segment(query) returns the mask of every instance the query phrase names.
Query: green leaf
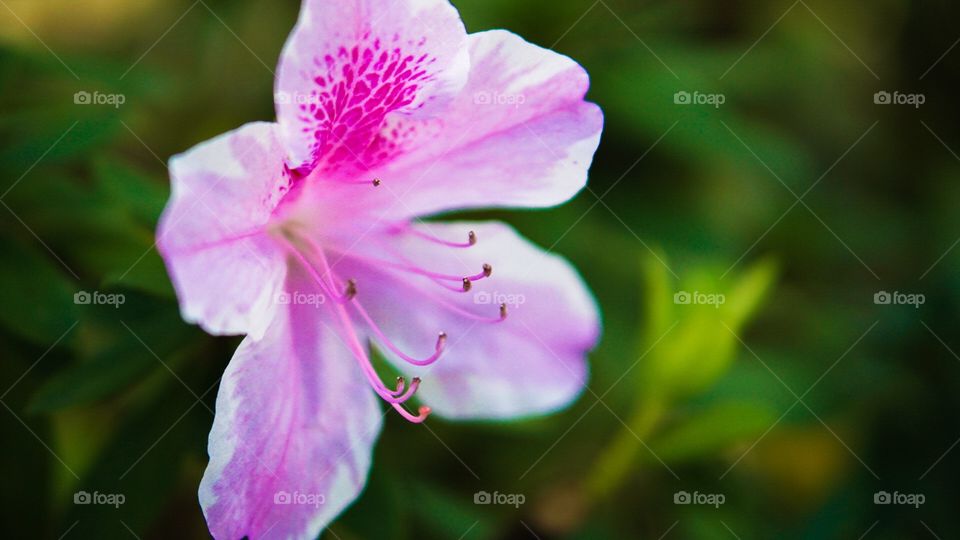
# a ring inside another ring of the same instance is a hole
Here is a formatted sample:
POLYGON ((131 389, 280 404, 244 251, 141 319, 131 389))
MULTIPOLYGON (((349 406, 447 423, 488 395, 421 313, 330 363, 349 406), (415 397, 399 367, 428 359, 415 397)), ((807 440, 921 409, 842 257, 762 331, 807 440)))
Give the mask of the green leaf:
POLYGON ((0 529, 8 536, 14 523, 29 523, 32 529, 31 536, 38 538, 55 538, 63 532, 54 532, 47 507, 54 476, 62 472, 69 474, 56 459, 44 450, 37 438, 48 444, 52 443, 50 423, 47 419, 24 414, 22 404, 33 389, 37 378, 24 375, 35 359, 19 352, 15 344, 5 339, 0 339, 0 344, 5 354, 0 366, 0 384, 4 389, 2 404, 11 410, 0 407, 0 434, 3 438, 4 459, 0 463, 0 472, 6 485, 19 487, 0 490, 0 521, 4 524, 0 529))
POLYGON ((385 474, 371 474, 360 498, 329 528, 335 533, 330 536, 334 538, 374 538, 382 536, 383 531, 391 531, 392 538, 402 538, 405 527, 402 517, 401 501, 403 500, 405 478, 390 476, 389 471, 378 471, 385 474), (369 518, 376 515, 376 519, 369 518))
POLYGON ((47 348, 61 337, 79 318, 73 295, 79 290, 60 270, 58 261, 41 254, 38 250, 4 238, 0 236, 0 250, 9 262, 0 267, 0 281, 4 287, 4 301, 0 303, 0 323, 22 337, 47 348))
POLYGON ((652 347, 644 364, 644 393, 658 395, 670 400, 699 393, 709 388, 726 372, 742 339, 739 335, 745 323, 759 308, 775 280, 776 267, 771 261, 762 261, 752 266, 730 285, 706 272, 686 278, 673 292, 667 289, 667 270, 659 262, 646 264, 651 297, 647 300, 648 326, 646 337, 647 347, 652 347))
POLYGON ((182 323, 175 305, 171 304, 158 305, 150 299, 131 293, 124 295, 125 303, 117 308, 106 306, 83 306, 86 315, 78 332, 81 338, 78 345, 81 361, 65 368, 48 378, 30 401, 31 412, 45 412, 88 403, 113 395, 127 388, 149 371, 166 370, 162 362, 170 363, 170 357, 182 353, 199 334, 196 329, 182 323))
MULTIPOLYGON (((67 508, 60 529, 65 530, 75 522, 79 521, 74 534, 90 538, 114 538, 129 534, 124 525, 141 535, 150 529, 166 506, 171 492, 175 488, 187 458, 202 459, 206 435, 212 416, 201 404, 191 408, 189 402, 178 402, 173 407, 168 399, 156 398, 148 405, 130 412, 105 448, 98 455, 90 470, 78 471, 81 478, 72 489, 92 493, 123 495, 123 504, 118 507, 102 504, 75 505, 70 494, 67 500, 59 501, 67 508)), ((178 382, 168 377, 166 387, 169 393, 178 382)))
POLYGON ((27 127, 17 130, 15 141, 0 150, 0 166, 18 175, 28 170, 41 159, 45 166, 63 162, 85 154, 96 148, 102 147, 120 130, 119 116, 115 109, 98 107, 81 107, 73 104, 71 94, 65 94, 62 99, 69 105, 58 107, 46 107, 42 109, 19 111, 19 117, 7 118, 11 123, 27 127))
POLYGON ((82 275, 94 277, 100 286, 120 286, 144 291, 166 298, 174 298, 174 293, 164 265, 155 248, 155 222, 162 206, 165 189, 149 186, 151 182, 145 177, 132 181, 136 174, 131 169, 101 165, 99 183, 92 188, 67 176, 65 171, 46 169, 36 177, 22 182, 11 192, 9 205, 19 214, 30 216, 30 226, 39 237, 57 240, 52 247, 82 275), (123 188, 112 184, 128 184, 123 188), (107 178, 108 173, 116 176, 107 178))
POLYGON ((152 227, 156 224, 169 194, 166 178, 158 178, 150 175, 132 164, 126 162, 120 158, 111 157, 95 159, 93 164, 94 170, 94 177, 99 195, 106 201, 119 205, 143 224, 152 227))
POLYGON ((729 401, 712 405, 658 435, 651 444, 655 453, 662 459, 669 462, 685 461, 706 456, 713 456, 735 444, 755 438, 773 424, 777 415, 771 406, 763 403, 743 401, 729 401))
POLYGON ((490 507, 474 505, 472 498, 460 496, 452 496, 431 485, 411 482, 408 483, 409 493, 409 500, 413 502, 411 509, 417 517, 425 532, 429 532, 440 538, 462 538, 469 530, 469 538, 479 540, 494 538, 495 529, 492 524, 495 520, 483 510, 490 507))

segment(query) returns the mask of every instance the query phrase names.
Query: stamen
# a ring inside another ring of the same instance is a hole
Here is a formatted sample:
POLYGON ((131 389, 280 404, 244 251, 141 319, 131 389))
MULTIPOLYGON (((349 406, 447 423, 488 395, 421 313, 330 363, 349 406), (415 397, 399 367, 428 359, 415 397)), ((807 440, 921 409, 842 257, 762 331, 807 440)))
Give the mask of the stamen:
MULTIPOLYGON (((354 305, 375 331, 394 352, 400 353, 372 321, 359 303, 353 300, 357 293, 356 281, 349 279, 346 284, 343 300, 336 303, 333 307, 346 334, 347 344, 372 388, 381 398, 392 406, 403 418, 412 423, 423 423, 431 412, 430 407, 424 406, 419 407, 417 415, 413 415, 401 405, 407 401, 418 391, 421 381, 420 377, 414 377, 407 388, 404 377, 397 377, 395 389, 391 391, 383 384, 361 344, 349 317, 342 303, 350 302, 354 305)), ((281 237, 281 241, 307 270, 324 292, 336 298, 332 291, 332 287, 325 282, 307 258, 285 237, 281 237)), ((331 269, 322 250, 309 239, 303 239, 315 251, 334 287, 338 285, 338 281, 331 269)), ((447 334, 440 332, 435 347, 435 353, 425 361, 411 360, 418 365, 426 365, 436 360, 445 347, 447 334)))
POLYGON ((281 237, 281 240, 289 250, 306 269, 311 276, 320 287, 324 294, 333 299, 335 303, 342 304, 350 300, 356 293, 356 286, 352 279, 348 281, 348 287, 345 294, 341 295, 334 292, 332 287, 323 279, 311 263, 306 258, 289 240, 281 237), (349 284, 353 284, 352 294, 349 284))
MULTIPOLYGON (((387 266, 414 274, 432 278, 437 280, 461 282, 465 279, 474 282, 492 276, 492 266, 488 264, 482 265, 482 271, 474 275, 464 277, 455 275, 430 271, 410 264, 403 264, 382 259, 351 254, 349 256, 353 259, 367 262, 373 265, 378 265, 387 266)), ((410 262, 398 253, 393 252, 394 255, 405 262, 410 262)), ((387 249, 390 247, 383 246, 387 249)))
POLYGON ((426 419, 432 411, 430 407, 424 406, 419 407, 419 414, 416 416, 411 415, 402 405, 396 404, 391 404, 398 413, 411 423, 421 423, 426 420, 426 419))
POLYGON ((415 228, 410 223, 405 223, 393 227, 393 231, 398 232, 407 232, 426 240, 445 246, 459 248, 467 248, 477 244, 477 234, 473 231, 469 231, 467 242, 454 242, 438 238, 428 233, 422 232, 415 228))
POLYGON ((392 391, 386 388, 380 379, 363 349, 348 318, 342 306, 334 306, 339 316, 340 321, 346 331, 348 342, 348 347, 354 355, 374 391, 385 401, 393 405, 397 405, 410 399, 419 385, 411 384, 406 393, 402 391, 403 380, 398 380, 396 389, 392 391))
POLYGON ((495 318, 491 317, 483 317, 470 312, 454 304, 449 302, 443 297, 433 294, 426 289, 418 289, 418 291, 438 304, 463 317, 475 321, 492 324, 499 323, 506 319, 507 313, 506 304, 500 304, 500 312, 499 316, 495 318))
POLYGON ((472 284, 470 278, 466 277, 468 278, 463 278, 462 283, 462 288, 463 292, 468 292, 472 288, 472 284))
POLYGON ((344 296, 347 301, 352 300, 357 294, 357 288, 356 283, 354 279, 347 279, 347 286, 345 290, 344 296))
POLYGON ((403 376, 398 376, 396 382, 396 389, 393 393, 397 396, 402 395, 403 391, 405 388, 405 380, 403 376))
POLYGON ((388 349, 405 361, 413 365, 420 366, 427 366, 437 361, 443 353, 447 337, 445 332, 440 332, 435 347, 435 352, 430 356, 424 359, 417 359, 405 353, 389 339, 363 307, 358 301, 354 301, 352 304, 382 344, 388 349))
POLYGON ((371 184, 375 187, 379 187, 383 182, 378 178, 374 178, 372 181, 368 180, 331 180, 334 182, 342 184, 351 185, 371 185, 371 184))
MULTIPOLYGON (((398 392, 395 396, 400 404, 410 399, 417 391, 420 385, 421 381, 420 377, 414 377, 409 388, 404 392, 398 392)), ((404 378, 400 377, 398 379, 402 380, 404 378)))

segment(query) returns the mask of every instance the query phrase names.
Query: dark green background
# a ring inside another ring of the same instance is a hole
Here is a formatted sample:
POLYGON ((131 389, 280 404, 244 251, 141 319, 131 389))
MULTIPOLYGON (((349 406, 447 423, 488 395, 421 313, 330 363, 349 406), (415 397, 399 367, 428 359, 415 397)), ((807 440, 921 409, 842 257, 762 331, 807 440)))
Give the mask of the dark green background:
MULTIPOLYGON (((464 0, 457 2, 469 31, 503 27, 577 59, 593 76, 590 96, 606 111, 606 125, 587 191, 556 210, 478 214, 511 221, 532 239, 575 261, 597 294, 605 322, 604 340, 592 356, 589 388, 571 409, 547 418, 510 424, 453 424, 436 418, 419 428, 389 414, 366 492, 324 536, 330 538, 741 538, 956 538, 960 450, 949 452, 958 439, 960 260, 958 90, 958 7, 948 0, 856 2, 464 0), (672 295, 683 290, 726 294, 723 307, 675 305, 672 295), (521 508, 472 504, 479 490, 524 494, 521 508), (921 507, 874 505, 876 491, 923 494, 921 507), (874 104, 875 91, 924 94, 922 107, 874 104), (874 304, 878 291, 924 294, 920 308, 874 304), (677 91, 724 94, 722 107, 674 104, 677 91), (721 507, 673 504, 678 491, 724 495, 721 507)), ((165 159, 205 139, 253 120, 272 120, 272 68, 300 7, 293 1, 3 1, 0 7, 0 202, 0 288, 2 479, 0 529, 9 538, 202 538, 208 536, 196 498, 219 376, 239 340, 213 338, 183 323, 153 240, 156 221, 168 194, 165 159), (73 494, 80 489, 127 496, 121 508, 73 505, 73 494), (119 108, 74 105, 73 94, 82 90, 126 95, 119 108), (125 294, 120 308, 74 305, 79 290, 125 294)))

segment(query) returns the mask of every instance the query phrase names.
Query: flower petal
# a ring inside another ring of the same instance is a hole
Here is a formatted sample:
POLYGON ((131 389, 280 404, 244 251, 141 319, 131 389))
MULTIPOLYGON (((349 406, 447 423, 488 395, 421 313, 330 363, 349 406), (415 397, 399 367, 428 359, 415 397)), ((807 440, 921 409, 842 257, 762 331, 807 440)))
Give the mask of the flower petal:
MULTIPOLYGON (((447 346, 439 360, 426 368, 412 368, 381 346, 381 350, 408 374, 423 378, 418 396, 437 413, 445 417, 498 419, 547 413, 570 403, 583 389, 587 374, 586 353, 594 347, 599 335, 598 307, 581 278, 565 259, 545 252, 520 236, 510 227, 500 223, 432 223, 416 227, 419 231, 451 241, 464 241, 471 230, 476 232, 477 244, 467 250, 442 246, 411 234, 388 238, 391 247, 377 248, 379 258, 396 249, 406 263, 416 263, 428 270, 460 276, 479 273, 484 263, 492 264, 492 276, 474 282, 469 293, 447 291, 431 279, 359 260, 358 253, 337 265, 338 274, 356 278, 359 291, 357 298, 388 338, 410 355, 429 356, 438 331, 447 333, 447 346), (498 319, 500 303, 507 303, 508 317, 501 322, 483 322, 475 318, 498 319), (436 302, 438 297, 461 312, 436 302)), ((380 342, 371 332, 371 341, 380 342)))
POLYGON ((249 334, 255 338, 262 336, 274 313, 276 296, 280 292, 285 272, 283 252, 264 234, 264 227, 275 207, 289 188, 289 179, 283 168, 282 154, 273 124, 252 123, 199 145, 170 160, 172 194, 158 226, 157 242, 177 291, 184 319, 198 323, 207 331, 214 334, 249 334))
POLYGON ((319 166, 324 173, 357 173, 386 158, 391 152, 387 140, 379 135, 390 113, 428 113, 457 94, 466 80, 469 64, 466 47, 466 32, 456 10, 445 0, 305 0, 300 17, 281 55, 276 82, 277 116, 292 169, 305 173, 319 166))
POLYGON ((588 170, 599 142, 604 117, 599 107, 583 100, 589 85, 587 73, 570 58, 532 44, 507 31, 498 30, 471 34, 469 38, 471 72, 468 83, 441 120, 442 126, 436 128, 425 122, 417 126, 424 134, 408 145, 413 149, 377 170, 376 174, 390 190, 375 190, 368 205, 378 210, 387 209, 389 217, 411 217, 458 209, 496 207, 545 207, 562 203, 578 193, 586 184, 588 170))
MULTIPOLYGON (((261 342, 245 338, 224 374, 216 404, 216 416, 209 440, 210 462, 199 488, 200 501, 211 532, 216 539, 316 538, 325 526, 356 498, 365 484, 371 461, 372 447, 381 428, 382 415, 376 399, 352 356, 335 333, 335 324, 328 305, 305 302, 291 302, 283 307, 261 342)), ((319 294, 313 287, 292 268, 287 288, 291 294, 319 294)))

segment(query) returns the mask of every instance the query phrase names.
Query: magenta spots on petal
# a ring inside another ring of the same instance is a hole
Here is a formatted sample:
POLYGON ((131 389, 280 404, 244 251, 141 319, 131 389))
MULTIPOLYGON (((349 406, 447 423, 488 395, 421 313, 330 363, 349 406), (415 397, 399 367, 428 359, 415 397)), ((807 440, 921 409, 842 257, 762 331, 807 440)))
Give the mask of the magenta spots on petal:
MULTIPOLYGON (((436 59, 422 50, 427 39, 408 40, 403 48, 396 46, 388 50, 382 50, 382 41, 367 34, 360 43, 349 48, 342 46, 328 49, 337 52, 313 59, 314 73, 304 73, 306 79, 312 82, 311 102, 301 105, 299 119, 304 125, 303 132, 309 134, 313 162, 307 165, 324 173, 336 172, 346 174, 371 169, 390 157, 399 146, 393 139, 403 137, 395 129, 391 132, 384 130, 387 116, 416 102, 418 91, 435 77, 427 68, 436 59)), ((391 37, 394 43, 401 42, 400 35, 391 37)))

